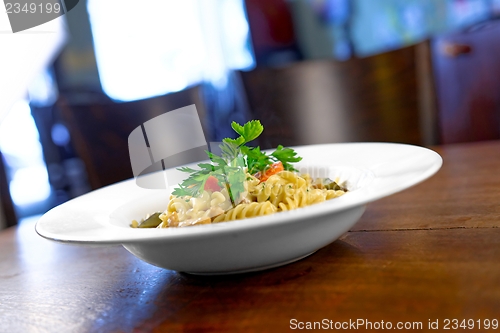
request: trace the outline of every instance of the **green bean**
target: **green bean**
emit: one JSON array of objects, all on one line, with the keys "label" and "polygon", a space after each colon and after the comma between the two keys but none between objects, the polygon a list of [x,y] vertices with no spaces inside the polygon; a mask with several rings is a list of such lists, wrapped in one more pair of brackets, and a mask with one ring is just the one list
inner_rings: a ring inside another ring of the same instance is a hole
[{"label": "green bean", "polygon": [[142,222],[139,224],[138,228],[156,228],[162,221],[159,217],[161,213],[162,212],[157,212],[153,214],[152,214]]}]

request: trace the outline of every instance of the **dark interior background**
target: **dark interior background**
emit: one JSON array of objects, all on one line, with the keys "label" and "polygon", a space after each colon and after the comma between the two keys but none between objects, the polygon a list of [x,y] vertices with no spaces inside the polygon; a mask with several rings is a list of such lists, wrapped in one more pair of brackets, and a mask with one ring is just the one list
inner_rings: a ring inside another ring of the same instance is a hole
[{"label": "dark interior background", "polygon": [[[427,146],[484,140],[500,140],[500,31],[499,8],[494,1],[484,2],[492,6],[491,15],[465,25],[408,42],[389,46],[371,55],[359,55],[355,38],[349,38],[356,12],[350,1],[309,1],[332,6],[331,13],[340,15],[331,19],[342,44],[328,44],[321,26],[312,26],[305,8],[307,1],[263,0],[246,0],[245,5],[256,66],[250,70],[229,72],[227,88],[218,91],[208,82],[200,82],[181,91],[129,102],[113,101],[102,89],[96,59],[92,33],[85,1],[80,1],[76,8],[66,15],[70,39],[49,70],[57,84],[57,99],[50,105],[31,104],[31,112],[38,129],[53,195],[45,202],[34,207],[16,207],[9,195],[10,165],[0,158],[0,188],[3,208],[9,225],[15,224],[20,218],[42,213],[54,206],[91,190],[133,177],[126,140],[133,129],[155,116],[191,104],[196,104],[207,141],[219,141],[232,133],[229,129],[231,121],[244,122],[251,119],[260,119],[266,130],[257,143],[263,148],[273,148],[279,144],[290,146],[323,143],[374,141],[395,142]],[[55,125],[63,125],[71,136],[69,141],[55,143],[52,133]],[[346,6],[350,10],[343,16],[338,11]]]}]

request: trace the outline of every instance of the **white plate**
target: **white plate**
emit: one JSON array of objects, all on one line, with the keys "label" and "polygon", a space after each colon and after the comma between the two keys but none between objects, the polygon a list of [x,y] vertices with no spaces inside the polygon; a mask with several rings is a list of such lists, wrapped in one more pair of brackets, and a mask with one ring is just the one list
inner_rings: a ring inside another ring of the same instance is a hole
[{"label": "white plate", "polygon": [[[199,274],[226,274],[260,270],[289,263],[302,258],[329,244],[346,232],[358,221],[365,209],[366,204],[408,188],[432,176],[442,165],[442,158],[432,150],[416,146],[387,143],[346,143],[293,147],[303,159],[298,165],[299,169],[308,171],[314,176],[325,176],[347,182],[349,192],[341,197],[308,207],[261,217],[223,223],[171,229],[132,229],[129,225],[133,219],[139,220],[148,213],[166,209],[169,193],[165,190],[149,190],[138,187],[133,179],[118,183],[92,192],[69,201],[47,212],[37,223],[36,230],[42,237],[59,242],[97,245],[120,244],[140,259],[163,268]],[[187,175],[171,168],[168,179],[179,181]]]}]

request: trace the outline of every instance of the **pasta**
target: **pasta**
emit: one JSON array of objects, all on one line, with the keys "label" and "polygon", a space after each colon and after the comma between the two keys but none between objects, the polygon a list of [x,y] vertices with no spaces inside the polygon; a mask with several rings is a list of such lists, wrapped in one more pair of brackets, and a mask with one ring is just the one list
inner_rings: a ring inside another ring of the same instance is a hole
[{"label": "pasta", "polygon": [[254,202],[246,204],[244,203],[239,204],[235,207],[224,213],[216,217],[214,220],[215,223],[220,222],[224,222],[228,221],[260,216],[271,214],[276,212],[277,210],[276,206],[275,206],[268,201],[263,202]]},{"label": "pasta", "polygon": [[295,209],[323,202],[343,195],[347,190],[328,178],[313,179],[307,174],[300,175],[292,164],[303,160],[292,148],[286,148],[280,145],[270,154],[257,147],[250,147],[246,144],[256,139],[263,131],[263,127],[259,120],[253,120],[241,125],[233,121],[230,125],[239,136],[235,138],[225,138],[220,146],[221,156],[217,156],[212,152],[206,152],[212,163],[198,163],[199,170],[188,167],[177,168],[180,171],[191,174],[173,190],[170,200],[165,211],[151,214],[139,223],[134,220],[131,226],[135,228],[170,228],[231,221],[261,216]]},{"label": "pasta", "polygon": [[247,173],[243,192],[237,204],[232,203],[228,190],[224,188],[219,191],[210,191],[204,190],[199,197],[180,197],[172,195],[166,210],[159,215],[161,222],[157,228],[181,227],[204,224],[224,222],[267,215],[299,208],[323,202],[343,195],[347,191],[343,189],[331,190],[325,186],[324,181],[315,183],[309,175],[300,175],[294,172],[282,171],[271,176],[265,181],[261,181],[257,178]]}]

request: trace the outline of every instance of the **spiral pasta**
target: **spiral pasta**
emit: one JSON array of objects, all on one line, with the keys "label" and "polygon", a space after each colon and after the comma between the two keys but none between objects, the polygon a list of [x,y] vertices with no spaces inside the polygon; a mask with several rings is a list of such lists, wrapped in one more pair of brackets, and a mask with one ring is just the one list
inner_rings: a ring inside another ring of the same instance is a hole
[{"label": "spiral pasta", "polygon": [[281,171],[269,177],[265,182],[247,173],[244,185],[244,191],[236,204],[232,202],[227,189],[223,188],[219,191],[211,191],[205,190],[197,197],[182,197],[172,196],[165,211],[159,215],[161,222],[157,228],[181,227],[204,224],[224,222],[267,215],[278,212],[287,211],[315,204],[341,196],[347,191],[343,189],[330,189],[321,182],[316,182],[307,174],[300,175],[289,171]]},{"label": "spiral pasta", "polygon": [[266,215],[274,213],[278,210],[276,207],[268,201],[264,202],[254,202],[247,204],[243,203],[239,204],[235,207],[224,213],[216,217],[213,222],[215,223],[219,222],[223,222],[240,219],[253,217]]},{"label": "spiral pasta", "polygon": [[312,188],[309,178],[304,178],[292,172],[287,171],[283,171],[270,177],[267,181],[260,184],[250,193],[255,199],[258,202],[270,201],[273,205],[277,207],[278,211],[285,211],[307,206],[317,203],[322,202],[335,196],[327,190]]}]

